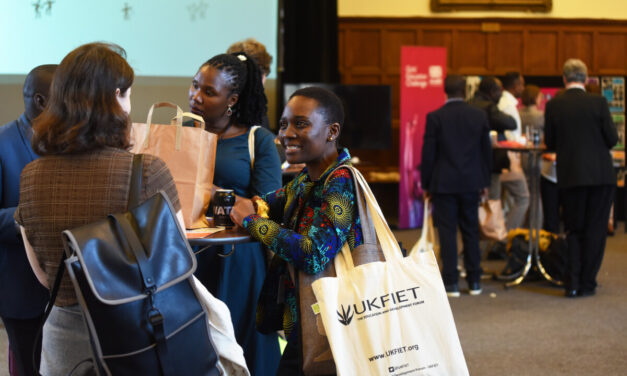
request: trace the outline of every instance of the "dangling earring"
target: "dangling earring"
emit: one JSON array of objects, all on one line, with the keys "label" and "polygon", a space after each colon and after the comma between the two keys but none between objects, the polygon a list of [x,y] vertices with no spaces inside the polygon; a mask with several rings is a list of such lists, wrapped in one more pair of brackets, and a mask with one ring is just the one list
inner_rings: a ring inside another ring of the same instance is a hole
[{"label": "dangling earring", "polygon": [[228,108],[226,112],[227,117],[233,116],[232,115],[233,111],[232,110],[232,106],[230,105],[228,105]]}]

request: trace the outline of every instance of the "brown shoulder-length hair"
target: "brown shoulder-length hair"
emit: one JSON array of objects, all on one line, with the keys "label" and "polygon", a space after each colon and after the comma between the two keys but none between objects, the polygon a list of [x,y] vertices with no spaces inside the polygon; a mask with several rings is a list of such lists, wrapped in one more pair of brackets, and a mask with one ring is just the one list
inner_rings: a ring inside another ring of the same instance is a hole
[{"label": "brown shoulder-length hair", "polygon": [[541,91],[539,87],[535,85],[529,84],[527,85],[526,85],[521,95],[521,101],[524,106],[528,106],[535,105],[538,95],[540,95]]},{"label": "brown shoulder-length hair", "polygon": [[75,154],[87,152],[107,146],[125,149],[129,147],[129,117],[118,103],[115,93],[117,88],[124,96],[133,83],[134,72],[125,59],[127,53],[119,45],[103,43],[90,43],[81,46],[70,52],[62,61],[55,72],[50,91],[49,101],[44,111],[33,122],[34,135],[32,141],[33,150],[40,155],[65,154]]}]

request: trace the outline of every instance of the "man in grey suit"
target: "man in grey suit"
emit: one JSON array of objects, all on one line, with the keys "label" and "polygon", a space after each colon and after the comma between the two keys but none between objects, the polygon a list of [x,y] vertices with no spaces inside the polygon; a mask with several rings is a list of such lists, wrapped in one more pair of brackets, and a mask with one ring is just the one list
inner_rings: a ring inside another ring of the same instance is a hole
[{"label": "man in grey suit", "polygon": [[465,103],[465,80],[460,75],[450,75],[445,78],[444,88],[448,99],[443,106],[427,115],[422,153],[421,172],[421,182],[427,196],[432,196],[434,225],[438,230],[441,248],[441,257],[443,266],[442,275],[447,295],[451,297],[459,297],[457,261],[457,242],[456,237],[458,224],[462,234],[465,267],[470,295],[477,295],[481,293],[480,279],[482,272],[480,265],[478,208],[480,192],[486,194],[486,188],[490,183],[490,169],[492,157],[488,117],[484,111]]},{"label": "man in grey suit", "polygon": [[568,269],[565,279],[565,297],[587,296],[595,294],[597,285],[596,277],[602,262],[605,247],[609,214],[616,188],[616,174],[613,168],[610,150],[617,142],[617,131],[612,121],[606,99],[599,95],[586,93],[584,86],[587,78],[587,67],[580,59],[568,59],[563,67],[563,78],[566,89],[564,93],[548,102],[545,111],[545,142],[549,150],[555,150],[557,157],[557,183],[559,188],[568,247]]},{"label": "man in grey suit", "polygon": [[37,158],[31,147],[30,141],[33,133],[31,123],[43,110],[46,104],[50,86],[56,65],[43,65],[35,68],[27,75],[23,89],[25,111],[18,119],[0,127],[0,317],[4,323],[9,339],[9,343],[18,375],[23,376],[38,375],[38,369],[33,369],[32,350],[41,348],[41,338],[37,343],[35,339],[48,297],[48,290],[38,282],[28,262],[21,235],[16,227],[13,215],[19,200],[20,174],[25,165]]}]

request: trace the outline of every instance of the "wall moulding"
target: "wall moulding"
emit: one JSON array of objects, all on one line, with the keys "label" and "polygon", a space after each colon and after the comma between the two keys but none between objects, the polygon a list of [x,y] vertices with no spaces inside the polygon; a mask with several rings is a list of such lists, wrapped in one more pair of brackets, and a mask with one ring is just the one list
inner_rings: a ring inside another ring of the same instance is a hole
[{"label": "wall moulding", "polygon": [[473,10],[477,11],[482,10],[495,10],[518,11],[548,12],[552,10],[552,0],[431,0],[430,4],[432,12],[446,12],[468,10]]}]

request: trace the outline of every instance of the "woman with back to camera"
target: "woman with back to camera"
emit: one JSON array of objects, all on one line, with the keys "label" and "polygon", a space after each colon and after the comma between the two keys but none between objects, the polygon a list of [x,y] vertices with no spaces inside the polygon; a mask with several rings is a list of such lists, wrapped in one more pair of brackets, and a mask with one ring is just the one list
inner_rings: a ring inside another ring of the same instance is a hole
[{"label": "woman with back to camera", "polygon": [[[318,274],[332,261],[347,240],[351,250],[364,242],[355,200],[355,189],[351,174],[345,169],[334,170],[339,166],[350,165],[350,156],[347,149],[338,149],[336,143],[343,122],[344,114],[340,99],[330,91],[315,87],[308,87],[296,91],[290,98],[281,117],[279,138],[286,151],[287,160],[290,164],[305,163],[306,167],[290,182],[278,190],[253,199],[265,202],[269,209],[267,220],[258,214],[252,200],[238,200],[230,215],[238,225],[246,228],[252,236],[266,245],[276,254],[271,266],[279,264],[280,259],[309,274]],[[301,340],[299,333],[297,292],[285,266],[278,266],[270,272],[282,273],[283,280],[289,281],[282,297],[287,304],[283,319],[283,327],[289,342],[279,365],[279,375],[302,375],[302,366],[299,353]]]},{"label": "woman with back to camera", "polygon": [[[201,66],[192,81],[189,91],[190,111],[204,118],[206,130],[218,135],[214,177],[214,186],[233,190],[238,197],[250,197],[276,190],[281,186],[280,160],[273,140],[275,135],[263,128],[258,128],[254,134],[254,164],[252,168],[248,143],[251,126],[260,124],[267,108],[267,102],[263,89],[260,68],[244,53],[216,55]],[[219,299],[225,302],[230,310],[237,341],[243,347],[246,360],[252,375],[274,375],[280,358],[277,334],[261,334],[255,330],[255,307],[266,273],[265,251],[259,242],[235,245],[235,252],[225,258],[217,255],[224,252],[224,247],[214,247],[198,254],[197,278]]]},{"label": "woman with back to camera", "polygon": [[[54,76],[48,104],[44,111],[34,122],[33,150],[42,157],[26,166],[22,173],[20,201],[14,217],[21,227],[28,258],[38,280],[47,288],[52,287],[63,250],[61,234],[63,230],[70,229],[102,219],[111,213],[126,212],[133,155],[129,152],[130,98],[134,72],[125,59],[125,51],[115,44],[91,43],[76,48],[63,59]],[[92,357],[89,338],[71,281],[66,274],[62,281],[54,307],[44,327],[40,371],[45,376],[66,375],[79,362]],[[177,191],[169,170],[162,160],[146,154],[143,160],[142,201],[162,190],[168,195],[177,213],[179,222],[183,225]]]}]

